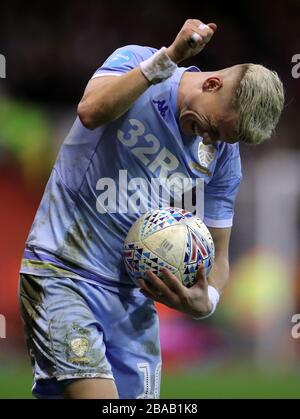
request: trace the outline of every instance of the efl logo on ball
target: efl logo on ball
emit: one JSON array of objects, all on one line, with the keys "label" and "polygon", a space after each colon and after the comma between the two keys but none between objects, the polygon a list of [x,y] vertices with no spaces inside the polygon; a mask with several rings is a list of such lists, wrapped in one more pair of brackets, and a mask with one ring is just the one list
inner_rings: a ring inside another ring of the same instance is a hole
[{"label": "efl logo on ball", "polygon": [[124,248],[124,260],[127,272],[131,278],[135,281],[141,278],[147,279],[146,273],[149,269],[162,278],[161,268],[168,268],[185,286],[190,287],[195,283],[196,272],[200,264],[204,265],[206,273],[208,275],[214,261],[215,250],[213,240],[209,231],[202,221],[191,213],[182,209],[176,208],[167,208],[149,212],[140,217],[133,225],[130,230],[125,241]]}]

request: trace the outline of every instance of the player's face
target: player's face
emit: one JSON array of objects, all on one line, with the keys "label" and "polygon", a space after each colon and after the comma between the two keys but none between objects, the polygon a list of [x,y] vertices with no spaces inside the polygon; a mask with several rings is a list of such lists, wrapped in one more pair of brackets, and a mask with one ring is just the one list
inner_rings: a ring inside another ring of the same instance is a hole
[{"label": "player's face", "polygon": [[199,87],[198,89],[193,89],[192,93],[186,94],[180,113],[180,125],[184,135],[199,136],[203,137],[203,144],[212,144],[218,141],[222,141],[230,143],[234,143],[238,141],[236,131],[237,122],[238,118],[237,113],[230,104],[232,99],[228,96],[233,94],[229,91],[206,91]]}]

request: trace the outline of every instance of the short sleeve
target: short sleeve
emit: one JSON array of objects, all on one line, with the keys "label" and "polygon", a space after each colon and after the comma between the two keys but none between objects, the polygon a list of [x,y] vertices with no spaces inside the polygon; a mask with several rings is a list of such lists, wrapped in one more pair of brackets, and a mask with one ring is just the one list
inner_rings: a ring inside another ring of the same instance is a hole
[{"label": "short sleeve", "polygon": [[241,164],[239,148],[239,144],[231,144],[223,143],[220,152],[212,179],[204,188],[204,221],[207,226],[219,228],[228,228],[233,226],[234,207],[237,195],[242,178]]},{"label": "short sleeve", "polygon": [[140,46],[136,45],[129,45],[118,49],[107,59],[101,67],[97,69],[92,78],[94,78],[108,75],[119,76],[130,71],[135,68],[143,61],[147,59],[157,51],[153,48]]}]

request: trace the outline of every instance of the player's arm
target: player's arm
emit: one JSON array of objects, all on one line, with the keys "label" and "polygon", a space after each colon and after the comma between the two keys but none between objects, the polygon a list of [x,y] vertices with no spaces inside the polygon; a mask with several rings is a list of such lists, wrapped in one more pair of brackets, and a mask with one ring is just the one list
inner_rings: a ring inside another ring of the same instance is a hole
[{"label": "player's arm", "polygon": [[102,125],[115,120],[122,116],[143,93],[149,88],[151,84],[142,73],[140,68],[138,67],[119,77],[115,76],[105,76],[92,79],[88,84],[77,109],[78,115],[83,125],[89,129],[94,129]]},{"label": "player's arm", "polygon": [[[151,62],[150,69],[147,73],[139,66],[124,74],[118,77],[114,76],[108,76],[98,77],[90,81],[78,106],[78,115],[84,126],[90,129],[94,129],[102,125],[115,120],[122,116],[143,93],[150,87],[152,83],[146,75],[151,73]],[[165,51],[167,59],[176,64],[199,53],[210,40],[213,35],[216,28],[215,24],[204,25],[200,20],[187,20],[174,41]],[[152,73],[156,71],[161,75],[161,69],[164,65],[160,68],[160,64],[156,62],[153,66]]]},{"label": "player's arm", "polygon": [[215,248],[215,260],[209,275],[208,279],[208,283],[214,287],[218,290],[219,294],[221,294],[227,283],[229,279],[229,245],[231,233],[231,228],[209,228],[211,234],[214,242]]}]

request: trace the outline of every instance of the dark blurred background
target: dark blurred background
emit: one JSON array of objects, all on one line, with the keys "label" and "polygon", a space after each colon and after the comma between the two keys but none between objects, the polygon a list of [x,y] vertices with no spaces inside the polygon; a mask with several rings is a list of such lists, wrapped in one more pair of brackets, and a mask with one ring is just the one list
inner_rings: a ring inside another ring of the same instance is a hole
[{"label": "dark blurred background", "polygon": [[0,190],[1,194],[0,217],[0,313],[6,317],[6,339],[0,339],[0,397],[29,397],[31,376],[23,342],[17,302],[17,286],[18,270],[25,240],[56,154],[76,115],[76,108],[87,82],[93,73],[116,48],[129,44],[149,45],[158,48],[171,44],[186,19],[194,18],[217,23],[218,31],[208,47],[199,55],[183,65],[195,64],[203,70],[213,70],[245,62],[260,63],[277,71],[286,88],[286,107],[274,138],[259,147],[242,147],[244,178],[237,204],[235,223],[231,246],[232,279],[216,315],[209,321],[197,323],[161,307],[161,333],[165,366],[162,391],[163,397],[300,397],[299,375],[300,341],[291,337],[292,315],[300,311],[299,214],[299,198],[300,160],[299,147],[300,117],[300,79],[292,78],[292,57],[300,52],[300,0],[271,1],[267,0],[234,3],[222,2],[175,2],[170,0],[145,2],[139,1],[31,1],[25,2],[12,0],[1,4],[0,25],[0,53],[6,57],[6,79],[0,79]]}]

